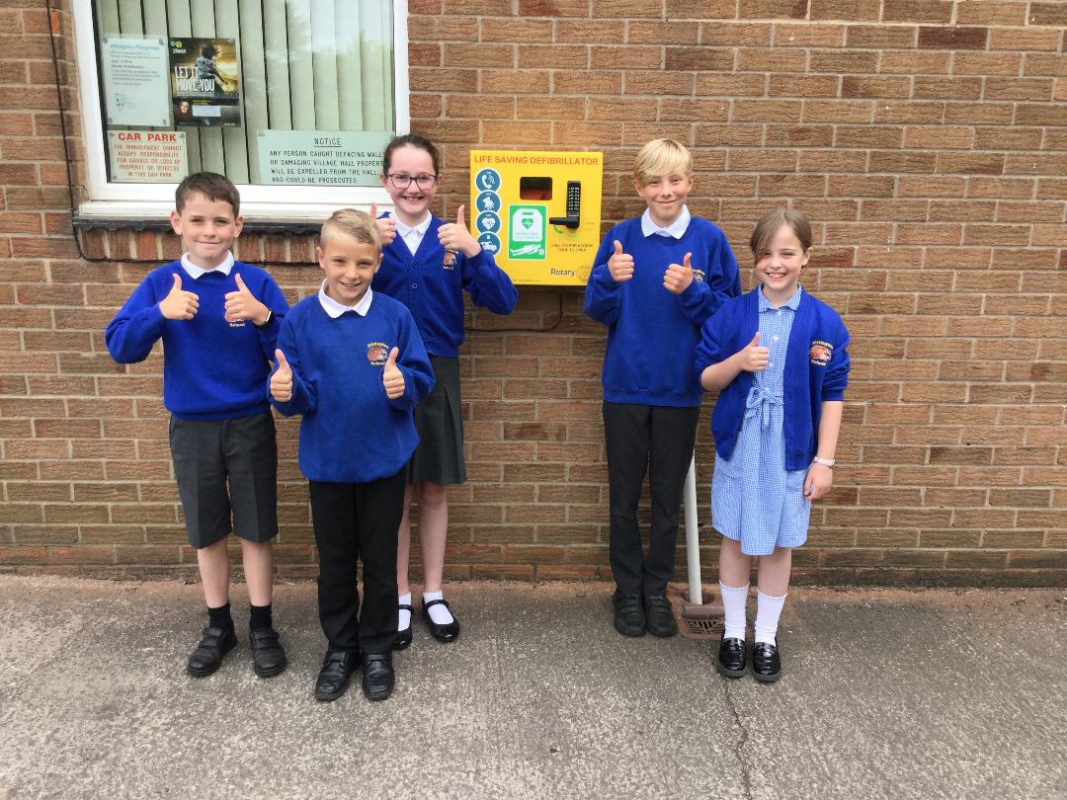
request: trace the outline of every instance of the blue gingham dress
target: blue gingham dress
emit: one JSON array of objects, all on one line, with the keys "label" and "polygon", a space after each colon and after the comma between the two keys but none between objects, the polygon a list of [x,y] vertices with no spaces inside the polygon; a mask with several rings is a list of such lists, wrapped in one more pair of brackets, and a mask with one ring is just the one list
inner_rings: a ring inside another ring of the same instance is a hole
[{"label": "blue gingham dress", "polygon": [[712,507],[713,525],[722,535],[740,542],[742,553],[749,555],[769,555],[778,547],[798,547],[806,541],[811,503],[803,494],[803,485],[808,470],[786,471],[785,466],[783,379],[788,341],[802,291],[799,286],[792,298],[777,310],[760,293],[758,298],[760,345],[770,350],[767,369],[754,373],[753,385],[747,400],[742,429],[730,460],[724,460],[717,453],[712,484]]}]

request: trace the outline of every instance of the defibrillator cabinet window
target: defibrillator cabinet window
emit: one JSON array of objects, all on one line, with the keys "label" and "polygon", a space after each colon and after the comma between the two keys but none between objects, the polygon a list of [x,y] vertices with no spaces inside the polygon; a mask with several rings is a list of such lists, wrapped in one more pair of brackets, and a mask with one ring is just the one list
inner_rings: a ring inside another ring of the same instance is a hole
[{"label": "defibrillator cabinet window", "polygon": [[520,184],[519,189],[520,199],[527,200],[548,200],[552,199],[552,179],[549,177],[520,177]]},{"label": "defibrillator cabinet window", "polygon": [[194,171],[209,170],[224,174],[237,184],[321,186],[377,186],[381,151],[397,129],[392,0],[92,0],[104,144],[108,183],[171,183]]}]

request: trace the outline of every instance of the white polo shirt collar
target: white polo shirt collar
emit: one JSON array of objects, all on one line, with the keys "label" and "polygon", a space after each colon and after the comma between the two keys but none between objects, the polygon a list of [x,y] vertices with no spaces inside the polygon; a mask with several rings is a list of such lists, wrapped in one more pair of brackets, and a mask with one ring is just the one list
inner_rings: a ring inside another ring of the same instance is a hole
[{"label": "white polo shirt collar", "polygon": [[651,218],[650,212],[647,207],[641,218],[642,234],[646,237],[655,234],[680,239],[685,233],[691,220],[691,216],[687,206],[683,205],[681,213],[677,219],[670,225],[666,227],[660,227]]},{"label": "white polo shirt collar", "polygon": [[368,312],[372,302],[373,292],[370,286],[359,302],[352,306],[347,306],[329,297],[326,293],[326,281],[324,280],[321,285],[318,295],[319,302],[324,310],[331,318],[336,319],[345,313],[351,311],[365,317]]},{"label": "white polo shirt collar", "polygon": [[226,256],[222,263],[211,270],[207,270],[193,264],[189,258],[188,253],[183,253],[180,260],[183,268],[195,281],[209,272],[220,272],[228,277],[235,263],[232,253],[228,250]]}]

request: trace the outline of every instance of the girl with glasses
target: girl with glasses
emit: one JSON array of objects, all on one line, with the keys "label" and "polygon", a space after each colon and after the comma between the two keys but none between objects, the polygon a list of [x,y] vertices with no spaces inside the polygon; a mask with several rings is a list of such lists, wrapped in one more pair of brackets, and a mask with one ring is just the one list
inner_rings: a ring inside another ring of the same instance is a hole
[{"label": "girl with glasses", "polygon": [[385,148],[381,181],[395,206],[376,220],[382,238],[384,258],[373,288],[404,303],[410,310],[425,343],[437,382],[433,392],[415,408],[415,422],[420,442],[408,466],[405,510],[399,532],[397,565],[399,617],[395,649],[404,649],[412,643],[412,598],[408,574],[410,549],[410,506],[413,498],[418,504],[418,523],[423,569],[423,614],[432,637],[445,643],[457,638],[461,626],[443,596],[443,573],[448,521],[447,486],[466,482],[458,357],[458,349],[464,338],[464,290],[474,304],[501,315],[510,314],[517,302],[517,292],[508,275],[498,268],[492,254],[484,250],[464,225],[463,206],[459,207],[456,223],[448,223],[430,212],[439,182],[439,155],[435,145],[415,133],[395,137]]}]

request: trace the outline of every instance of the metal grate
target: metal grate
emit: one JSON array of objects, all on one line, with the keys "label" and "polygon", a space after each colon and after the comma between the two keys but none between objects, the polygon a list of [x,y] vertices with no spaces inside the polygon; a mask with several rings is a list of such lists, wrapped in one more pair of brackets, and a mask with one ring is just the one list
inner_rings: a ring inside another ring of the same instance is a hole
[{"label": "metal grate", "polygon": [[724,626],[722,617],[706,618],[683,617],[681,621],[680,633],[686,638],[704,640],[716,640],[720,638]]}]

